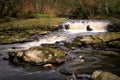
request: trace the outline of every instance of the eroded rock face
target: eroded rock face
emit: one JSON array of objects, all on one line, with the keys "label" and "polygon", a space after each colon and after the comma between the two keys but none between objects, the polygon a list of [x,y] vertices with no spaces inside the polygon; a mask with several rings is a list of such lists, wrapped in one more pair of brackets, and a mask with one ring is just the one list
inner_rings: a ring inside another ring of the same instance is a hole
[{"label": "eroded rock face", "polygon": [[116,75],[109,72],[105,72],[100,70],[96,70],[98,71],[93,72],[92,76],[92,80],[120,80],[120,77],[119,77]]},{"label": "eroded rock face", "polygon": [[53,48],[43,47],[39,48],[41,47],[33,47],[28,50],[19,52],[11,52],[7,53],[9,54],[9,59],[13,61],[14,62],[18,61],[22,61],[33,64],[40,64],[40,65],[48,63],[61,63],[65,61],[66,57],[64,52]]},{"label": "eroded rock face", "polygon": [[80,46],[90,46],[96,48],[96,47],[100,47],[104,48],[105,47],[109,47],[120,48],[120,32],[108,32],[110,33],[106,33],[100,34],[92,35],[84,37],[78,37],[73,40],[73,44]]}]

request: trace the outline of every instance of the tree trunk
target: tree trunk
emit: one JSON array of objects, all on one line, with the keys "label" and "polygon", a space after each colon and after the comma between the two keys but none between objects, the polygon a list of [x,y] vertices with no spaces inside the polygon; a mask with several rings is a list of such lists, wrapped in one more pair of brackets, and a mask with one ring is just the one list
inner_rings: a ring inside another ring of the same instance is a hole
[{"label": "tree trunk", "polygon": [[105,10],[108,16],[110,14],[108,4],[109,3],[105,2]]}]

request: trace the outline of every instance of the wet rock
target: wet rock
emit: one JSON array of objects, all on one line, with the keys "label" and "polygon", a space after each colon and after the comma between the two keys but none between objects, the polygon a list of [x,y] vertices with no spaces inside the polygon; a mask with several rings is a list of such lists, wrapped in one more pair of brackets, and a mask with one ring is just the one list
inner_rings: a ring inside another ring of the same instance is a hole
[{"label": "wet rock", "polygon": [[84,38],[80,36],[81,37],[77,37],[73,40],[72,45],[80,47],[85,46],[84,43],[83,44],[80,40]]},{"label": "wet rock", "polygon": [[120,32],[120,24],[114,22],[113,25],[108,25],[107,31],[112,32]]},{"label": "wet rock", "polygon": [[69,50],[74,50],[75,49],[75,45],[71,44],[73,43],[68,42],[64,42],[64,46]]},{"label": "wet rock", "polygon": [[116,52],[112,51],[105,51],[101,50],[100,52],[99,50],[99,54],[100,54],[108,56],[120,56],[120,54]]},{"label": "wet rock", "polygon": [[23,52],[19,51],[21,52],[8,52],[9,58],[8,58],[10,61],[16,63],[14,64],[18,63],[18,65],[20,61],[21,63],[23,60],[22,55],[23,57]]},{"label": "wet rock", "polygon": [[82,79],[86,80],[90,80],[91,78],[91,76],[87,74],[78,75],[80,74],[77,75],[76,73],[76,77],[77,79],[81,79],[84,80]]},{"label": "wet rock", "polygon": [[46,64],[42,66],[46,69],[50,69],[54,68],[52,64]]},{"label": "wet rock", "polygon": [[66,59],[67,61],[71,61],[75,59],[75,56],[67,56]]},{"label": "wet rock", "polygon": [[119,39],[117,40],[116,40],[108,42],[108,46],[111,47],[120,48],[120,39]]},{"label": "wet rock", "polygon": [[29,49],[29,50],[17,52],[10,52],[8,53],[9,57],[9,59],[13,61],[14,63],[14,60],[17,60],[26,62],[32,64],[39,64],[40,65],[48,63],[61,63],[65,61],[66,60],[66,56],[64,52],[53,48],[43,47],[39,48],[41,47],[33,47]]},{"label": "wet rock", "polygon": [[116,75],[109,72],[105,72],[100,70],[96,70],[98,71],[93,72],[92,77],[93,80],[120,80],[120,77],[119,77]]},{"label": "wet rock", "polygon": [[83,37],[78,37],[74,39],[72,43],[75,45],[86,47],[92,47],[96,48],[99,47],[104,49],[106,47],[117,47],[115,46],[120,47],[120,32],[107,32],[109,33],[104,33],[92,35]]},{"label": "wet rock", "polygon": [[5,57],[3,57],[3,60],[9,60],[9,58]]},{"label": "wet rock", "polygon": [[70,72],[70,70],[65,68],[62,68],[58,71],[62,74],[67,75],[72,75],[73,74],[71,70]]},{"label": "wet rock", "polygon": [[57,48],[59,47],[55,44],[41,44],[42,47],[49,47],[53,48]]}]

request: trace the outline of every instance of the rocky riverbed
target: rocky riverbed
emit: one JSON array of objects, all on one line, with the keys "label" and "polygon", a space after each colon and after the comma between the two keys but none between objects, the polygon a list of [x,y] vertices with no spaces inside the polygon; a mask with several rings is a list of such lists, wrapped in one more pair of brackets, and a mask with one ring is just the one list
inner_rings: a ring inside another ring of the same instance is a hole
[{"label": "rocky riverbed", "polygon": [[[100,79],[99,80],[105,80],[110,79],[109,76],[113,73],[112,75],[116,74],[114,75],[120,76],[120,61],[119,63],[120,57],[120,33],[118,32],[110,32],[106,33],[95,34],[91,35],[81,36],[76,37],[73,41],[69,42],[57,42],[54,44],[43,44],[39,47],[33,47],[27,50],[17,51],[9,51],[11,52],[5,51],[1,51],[0,54],[0,60],[1,58],[0,65],[0,71],[1,69],[0,75],[1,75],[0,79],[5,80],[15,80],[13,79],[22,80],[34,80],[38,79],[43,80],[89,80],[94,79],[92,80],[97,80],[99,79],[95,77],[94,76],[94,71],[98,70],[102,70],[106,72],[111,72],[110,74],[108,73],[108,78],[103,79],[102,77],[104,77],[103,75],[104,73],[100,75]],[[114,80],[118,80],[119,78],[118,76],[116,79]],[[4,76],[3,74],[4,72]]]}]

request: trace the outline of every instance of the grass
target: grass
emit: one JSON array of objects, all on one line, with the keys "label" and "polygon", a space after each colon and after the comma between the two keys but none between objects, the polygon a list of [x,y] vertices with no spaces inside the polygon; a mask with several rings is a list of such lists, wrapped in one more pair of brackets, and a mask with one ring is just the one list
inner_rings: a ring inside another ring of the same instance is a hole
[{"label": "grass", "polygon": [[65,20],[64,18],[39,18],[37,19],[21,19],[19,20],[17,19],[13,21],[2,23],[0,23],[0,44],[5,43],[9,43],[21,41],[25,41],[29,39],[30,39],[31,36],[35,34],[41,34],[46,32],[51,31],[55,29],[59,23]]}]

